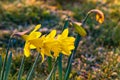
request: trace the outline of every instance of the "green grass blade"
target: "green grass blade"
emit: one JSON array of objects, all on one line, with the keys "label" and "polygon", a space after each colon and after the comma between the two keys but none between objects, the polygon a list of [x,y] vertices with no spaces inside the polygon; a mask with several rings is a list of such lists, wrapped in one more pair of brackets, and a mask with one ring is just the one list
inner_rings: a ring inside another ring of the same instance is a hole
[{"label": "green grass blade", "polygon": [[36,64],[40,55],[38,52],[38,54],[32,67],[29,74],[28,73],[27,80],[31,80],[32,74],[34,70]]},{"label": "green grass blade", "polygon": [[51,77],[52,75],[56,70],[58,62],[58,60],[56,60],[56,61],[49,75],[48,75],[47,79],[44,80],[51,80]]},{"label": "green grass blade", "polygon": [[[2,65],[2,58],[0,54],[0,75],[1,75]],[[0,76],[0,80],[1,80],[1,78]]]},{"label": "green grass blade", "polygon": [[6,64],[5,71],[4,80],[7,80],[9,72],[10,72],[10,70],[12,59],[12,52],[10,52],[10,56],[9,54],[8,59]]},{"label": "green grass blade", "polygon": [[6,52],[6,56],[5,56],[3,65],[0,77],[1,79],[2,80],[3,80],[5,68],[8,56],[9,49],[11,41],[11,37],[9,40],[9,41]]},{"label": "green grass blade", "polygon": [[18,75],[18,80],[21,80],[21,78],[24,68],[24,62],[25,56],[23,56],[22,59],[19,72]]},{"label": "green grass blade", "polygon": [[74,55],[76,52],[76,50],[78,46],[79,42],[81,39],[82,38],[78,35],[80,34],[78,34],[75,41],[75,48],[70,56],[68,60],[68,62],[65,75],[64,80],[68,80],[71,70],[71,67],[73,66],[71,66]]}]

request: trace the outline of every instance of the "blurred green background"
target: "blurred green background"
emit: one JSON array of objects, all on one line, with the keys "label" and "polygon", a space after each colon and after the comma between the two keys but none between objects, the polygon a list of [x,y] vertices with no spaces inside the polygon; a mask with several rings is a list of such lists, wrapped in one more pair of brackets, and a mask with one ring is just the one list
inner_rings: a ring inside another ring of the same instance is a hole
[{"label": "blurred green background", "polygon": [[[88,36],[82,39],[79,44],[79,47],[76,54],[74,59],[73,66],[74,66],[70,76],[71,80],[120,80],[120,49],[119,45],[120,39],[120,1],[118,0],[0,0],[0,55],[4,56],[5,54],[6,47],[11,34],[16,30],[19,31],[24,31],[37,24],[42,24],[41,32],[46,33],[53,29],[57,29],[59,31],[61,30],[64,24],[65,18],[68,16],[74,20],[81,22],[84,18],[89,10],[93,9],[97,9],[102,10],[105,16],[105,20],[103,24],[99,24],[95,19],[95,15],[93,14],[89,17],[86,23],[85,28],[88,32]],[[12,64],[11,74],[9,76],[9,80],[16,80],[21,60],[21,56],[23,55],[23,50],[24,42],[21,38],[17,38],[17,40],[13,40],[13,45],[11,45],[11,49],[14,54]],[[41,66],[39,66],[39,62],[36,68],[36,72],[34,72],[33,79],[36,80],[44,80],[45,78],[49,73],[48,74],[47,64],[45,63]],[[29,65],[30,67],[34,61],[34,56],[36,55],[32,55],[30,58],[26,58],[25,65],[25,69],[24,73],[23,80],[25,80],[26,72],[30,69]],[[63,60],[65,64],[64,66],[65,66],[67,62],[66,61],[67,57],[65,55]]]}]

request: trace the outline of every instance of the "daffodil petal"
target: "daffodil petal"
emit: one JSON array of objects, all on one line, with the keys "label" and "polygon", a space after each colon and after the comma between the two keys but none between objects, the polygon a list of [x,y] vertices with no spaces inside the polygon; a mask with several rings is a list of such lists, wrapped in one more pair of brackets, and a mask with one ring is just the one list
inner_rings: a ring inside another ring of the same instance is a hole
[{"label": "daffodil petal", "polygon": [[38,52],[41,54],[42,58],[42,64],[44,61],[44,53],[41,52],[41,49],[37,48]]},{"label": "daffodil petal", "polygon": [[55,53],[54,51],[54,56],[55,58],[59,56],[59,52],[57,50]]},{"label": "daffodil petal", "polygon": [[63,54],[68,56],[72,53],[70,51],[68,52],[62,51]]},{"label": "daffodil petal", "polygon": [[42,64],[44,61],[44,55],[45,54],[41,53],[42,59]]},{"label": "daffodil petal", "polygon": [[34,39],[29,41],[32,45],[38,48],[42,46],[42,44],[43,40],[40,38],[36,39]]},{"label": "daffodil petal", "polygon": [[24,51],[24,55],[27,57],[31,56],[30,55],[30,43],[28,42],[25,43]]},{"label": "daffodil petal", "polygon": [[52,30],[46,37],[47,38],[54,38],[56,34],[56,30]]},{"label": "daffodil petal", "polygon": [[35,49],[36,47],[35,46],[31,44],[30,47],[30,49]]},{"label": "daffodil petal", "polygon": [[28,39],[28,35],[21,35],[22,38],[27,41]]},{"label": "daffodil petal", "polygon": [[68,36],[68,29],[65,29],[62,33],[61,35],[63,38]]},{"label": "daffodil petal", "polygon": [[41,24],[37,24],[39,25],[35,26],[34,30],[30,33],[32,33],[38,30],[41,26]]},{"label": "daffodil petal", "polygon": [[41,35],[41,33],[39,32],[34,32],[29,35],[29,40],[35,39],[40,37]]}]

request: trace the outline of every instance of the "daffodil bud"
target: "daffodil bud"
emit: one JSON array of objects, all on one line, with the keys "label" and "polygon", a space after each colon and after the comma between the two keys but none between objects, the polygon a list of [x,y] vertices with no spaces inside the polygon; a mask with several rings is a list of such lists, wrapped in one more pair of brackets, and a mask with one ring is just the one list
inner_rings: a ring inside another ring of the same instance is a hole
[{"label": "daffodil bud", "polygon": [[80,36],[85,37],[87,34],[86,30],[81,26],[82,24],[78,22],[72,22],[73,26],[74,26],[75,30]]},{"label": "daffodil bud", "polygon": [[88,14],[92,13],[96,13],[96,21],[100,22],[98,23],[103,23],[104,21],[104,16],[103,12],[97,9],[92,9],[94,10],[90,10],[88,13]]}]

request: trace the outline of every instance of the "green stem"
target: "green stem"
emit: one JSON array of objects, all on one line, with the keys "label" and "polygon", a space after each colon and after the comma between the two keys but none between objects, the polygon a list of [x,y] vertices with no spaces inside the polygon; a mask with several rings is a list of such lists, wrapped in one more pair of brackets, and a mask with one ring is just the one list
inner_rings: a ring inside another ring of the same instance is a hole
[{"label": "green stem", "polygon": [[[75,54],[80,40],[81,40],[81,37],[78,33],[75,41],[75,48],[70,56],[68,60],[68,62],[65,75],[64,80],[68,80],[71,70],[72,64],[71,66],[73,58]],[[87,20],[87,19],[91,13],[92,12],[87,13],[87,16],[84,18],[81,26],[85,26],[84,25]]]},{"label": "green stem", "polygon": [[47,60],[48,62],[48,71],[50,72],[52,69],[52,58],[48,56]]},{"label": "green stem", "polygon": [[33,72],[36,64],[40,55],[39,52],[38,54],[32,67],[29,74],[28,75],[27,80],[30,80]]},{"label": "green stem", "polygon": [[[58,58],[58,68],[59,76],[59,80],[62,80],[62,54],[60,54]],[[64,25],[63,30],[66,29],[69,25],[69,20],[66,20]]]},{"label": "green stem", "polygon": [[62,80],[62,54],[60,54],[60,56],[58,58],[58,68],[59,76],[59,80]]},{"label": "green stem", "polygon": [[81,38],[78,33],[75,41],[75,48],[70,56],[68,60],[68,62],[65,75],[64,80],[68,80],[70,72],[71,72],[71,65],[72,61],[77,49],[79,42],[81,39]]},{"label": "green stem", "polygon": [[50,80],[52,75],[56,70],[58,64],[58,60],[56,60],[56,61],[49,75],[48,75],[47,79],[44,80]]},{"label": "green stem", "polygon": [[[0,54],[0,74],[1,76],[2,64],[2,58]],[[1,77],[0,79],[1,80]]]},{"label": "green stem", "polygon": [[84,18],[82,22],[82,25],[83,27],[88,18],[91,12],[89,14],[88,12],[85,18]]},{"label": "green stem", "polygon": [[19,72],[18,75],[18,80],[21,80],[22,72],[23,74],[24,62],[25,56],[23,56],[22,59]]}]

